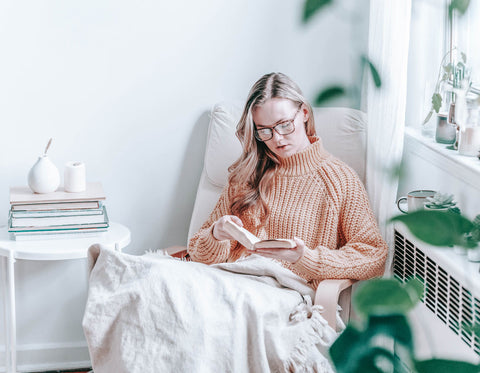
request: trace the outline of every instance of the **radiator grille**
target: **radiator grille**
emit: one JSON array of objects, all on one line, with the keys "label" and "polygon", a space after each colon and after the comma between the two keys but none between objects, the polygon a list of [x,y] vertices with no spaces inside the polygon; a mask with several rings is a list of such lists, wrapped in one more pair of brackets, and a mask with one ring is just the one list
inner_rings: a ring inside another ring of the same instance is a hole
[{"label": "radiator grille", "polygon": [[405,283],[411,276],[420,279],[424,284],[424,294],[421,300],[429,310],[433,313],[479,356],[480,354],[480,338],[472,329],[472,325],[480,325],[480,300],[473,296],[470,291],[463,286],[431,258],[400,233],[395,230],[395,249],[393,261],[393,272],[395,277]]}]

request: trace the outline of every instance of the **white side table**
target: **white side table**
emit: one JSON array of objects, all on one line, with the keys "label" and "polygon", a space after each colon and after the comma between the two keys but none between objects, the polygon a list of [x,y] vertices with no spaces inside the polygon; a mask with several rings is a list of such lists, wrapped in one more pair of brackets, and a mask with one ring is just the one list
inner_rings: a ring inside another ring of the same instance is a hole
[{"label": "white side table", "polygon": [[95,243],[99,243],[112,249],[119,251],[130,243],[131,237],[129,229],[121,224],[111,222],[108,231],[96,237],[65,238],[45,240],[25,241],[15,241],[9,239],[9,235],[5,227],[0,228],[0,256],[5,258],[2,262],[3,266],[2,271],[4,275],[3,283],[6,296],[5,303],[5,324],[6,332],[5,336],[6,356],[6,373],[16,373],[16,312],[15,299],[14,264],[17,259],[23,260],[48,261],[86,258],[89,246]]}]

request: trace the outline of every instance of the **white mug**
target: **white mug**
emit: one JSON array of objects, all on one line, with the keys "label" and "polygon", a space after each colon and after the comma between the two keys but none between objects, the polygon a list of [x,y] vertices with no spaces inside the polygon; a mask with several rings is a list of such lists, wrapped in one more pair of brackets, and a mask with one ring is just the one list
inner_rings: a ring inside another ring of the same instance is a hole
[{"label": "white mug", "polygon": [[[427,197],[433,197],[437,191],[429,190],[416,190],[408,193],[406,197],[404,196],[398,199],[397,204],[398,209],[403,213],[412,212],[419,209],[423,209]],[[407,203],[408,210],[404,210],[401,205],[405,200]]]}]

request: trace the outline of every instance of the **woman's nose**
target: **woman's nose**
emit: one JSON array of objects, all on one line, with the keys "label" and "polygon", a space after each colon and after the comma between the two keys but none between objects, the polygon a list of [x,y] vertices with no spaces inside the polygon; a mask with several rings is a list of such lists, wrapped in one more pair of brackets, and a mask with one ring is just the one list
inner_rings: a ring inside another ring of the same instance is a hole
[{"label": "woman's nose", "polygon": [[273,130],[273,133],[272,140],[277,141],[278,139],[282,139],[284,135],[280,134],[275,130]]}]

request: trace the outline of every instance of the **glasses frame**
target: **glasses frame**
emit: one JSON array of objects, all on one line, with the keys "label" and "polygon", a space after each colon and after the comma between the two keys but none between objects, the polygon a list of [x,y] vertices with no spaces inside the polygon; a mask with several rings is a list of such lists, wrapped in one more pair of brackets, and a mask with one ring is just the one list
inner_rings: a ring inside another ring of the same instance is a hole
[{"label": "glasses frame", "polygon": [[[268,127],[260,129],[262,130],[270,130],[270,137],[267,139],[261,139],[257,129],[254,131],[254,135],[257,140],[261,142],[270,141],[273,137],[273,130],[279,134],[280,135],[288,135],[294,132],[295,130],[295,120],[303,104],[302,102],[297,109],[292,119],[283,121],[279,123],[272,127]],[[286,123],[290,123],[292,125],[292,129],[290,132],[286,133],[280,133],[277,129],[278,126],[286,124]]]}]

